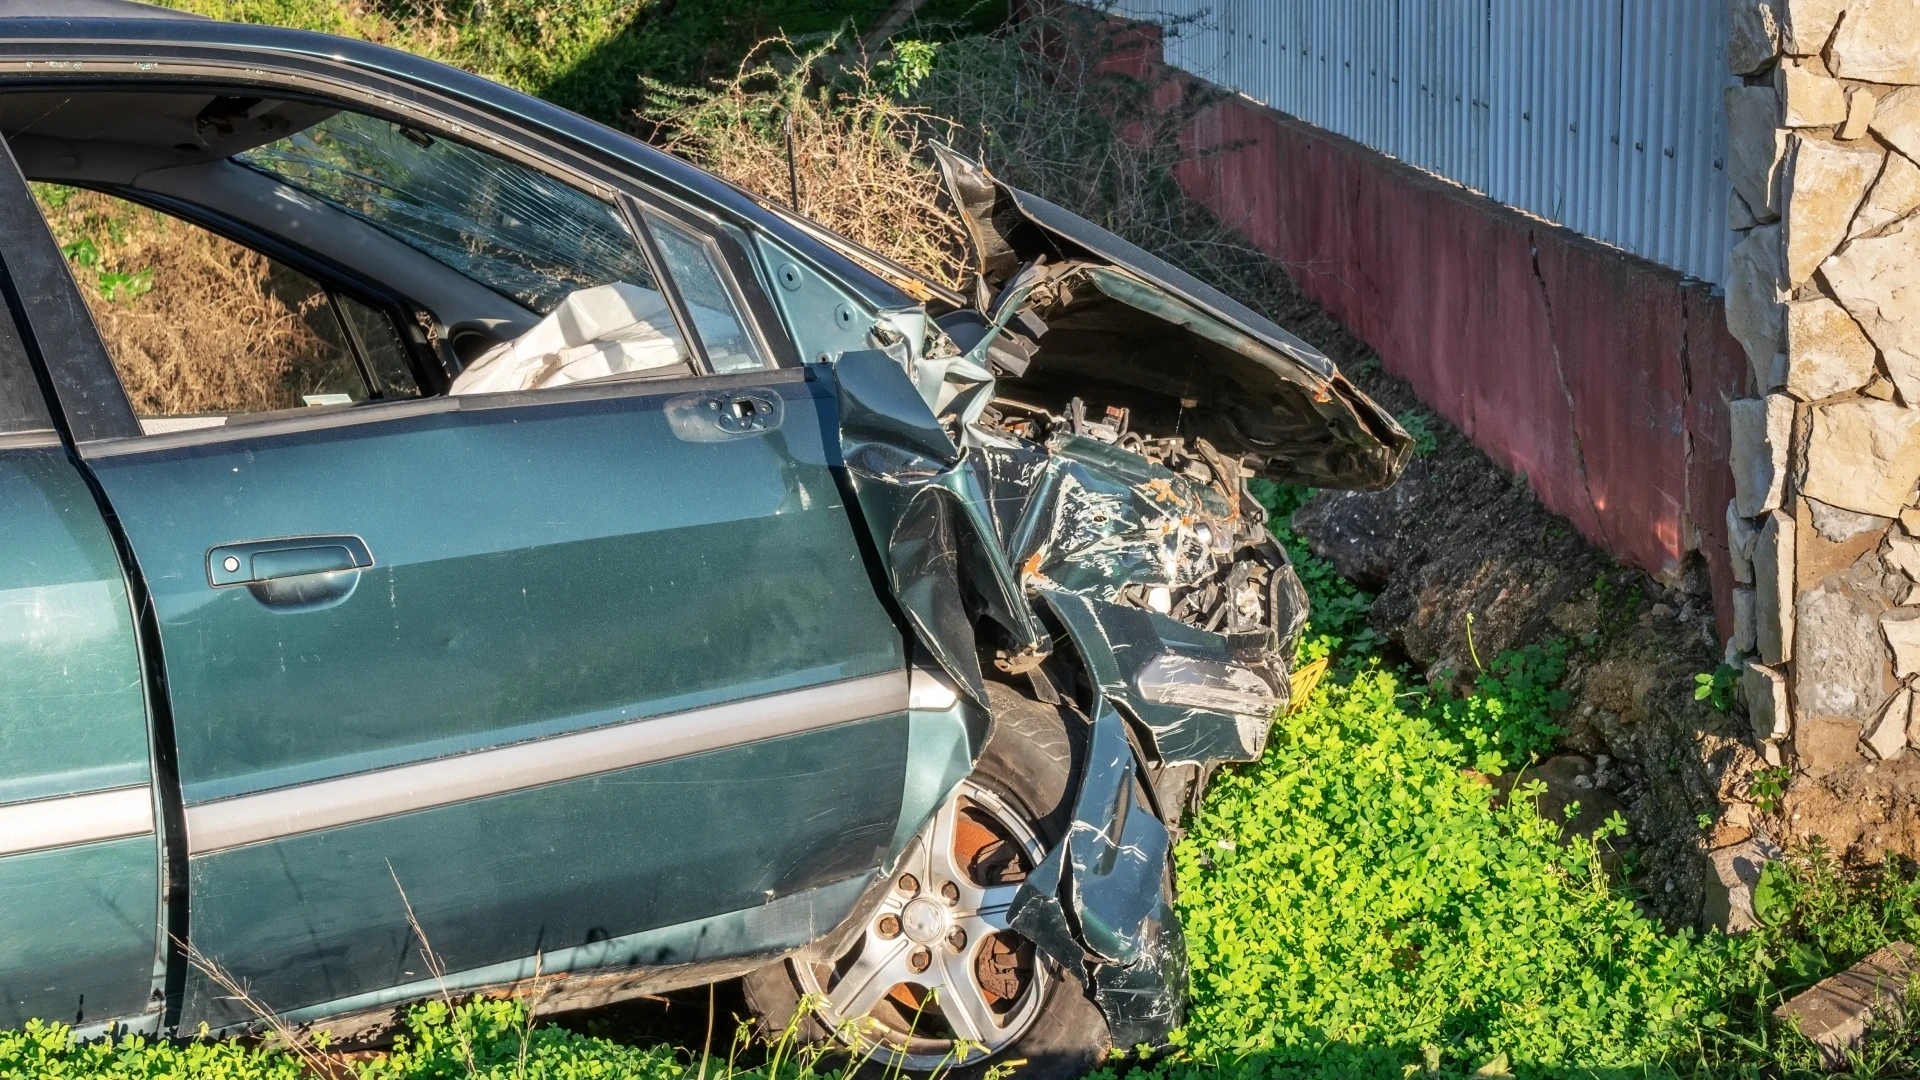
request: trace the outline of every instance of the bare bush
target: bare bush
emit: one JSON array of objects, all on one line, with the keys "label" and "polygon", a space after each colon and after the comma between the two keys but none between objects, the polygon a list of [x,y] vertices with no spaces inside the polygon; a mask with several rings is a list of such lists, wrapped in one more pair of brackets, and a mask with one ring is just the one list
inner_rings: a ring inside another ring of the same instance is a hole
[{"label": "bare bush", "polygon": [[999,179],[1071,210],[1277,318],[1306,316],[1313,309],[1277,264],[1258,250],[1234,223],[1223,221],[1180,187],[1179,173],[1202,159],[1183,137],[1197,116],[1217,103],[1220,92],[1167,70],[1133,74],[1124,60],[1138,43],[1126,39],[1136,32],[1096,10],[1063,4],[1035,4],[1045,10],[992,35],[968,37],[943,46],[927,78],[915,85],[909,99],[915,110],[944,119],[954,148],[985,163]]},{"label": "bare bush", "polygon": [[1280,320],[1316,318],[1316,312],[1278,266],[1243,235],[1181,190],[1178,173],[1200,159],[1181,138],[1195,117],[1217,101],[1217,92],[1170,73],[1136,77],[1112,62],[1116,35],[1129,32],[1097,11],[1051,4],[1047,10],[997,32],[944,42],[926,71],[909,71],[898,49],[877,60],[843,51],[837,38],[806,52],[783,38],[764,43],[735,79],[707,91],[652,84],[640,125],[659,142],[776,205],[791,201],[783,121],[793,117],[799,212],[946,284],[959,285],[971,270],[964,234],[925,148],[937,138],[982,161],[1004,181],[1067,207]]},{"label": "bare bush", "polygon": [[101,193],[36,184],[36,193],[54,234],[68,254],[72,270],[137,414],[148,416],[260,411],[300,406],[301,395],[337,380],[341,356],[313,330],[309,317],[326,317],[324,297],[300,276],[278,269],[267,257],[179,220]]},{"label": "bare bush", "polygon": [[[773,39],[757,47],[734,78],[705,91],[648,81],[649,104],[640,117],[663,147],[697,162],[770,203],[791,207],[854,241],[949,285],[960,284],[968,268],[965,232],[945,204],[943,190],[925,144],[951,126],[936,114],[900,101],[863,59],[849,63],[835,53],[837,38],[804,53],[786,39]],[[787,144],[788,120],[794,141],[790,174]]]}]

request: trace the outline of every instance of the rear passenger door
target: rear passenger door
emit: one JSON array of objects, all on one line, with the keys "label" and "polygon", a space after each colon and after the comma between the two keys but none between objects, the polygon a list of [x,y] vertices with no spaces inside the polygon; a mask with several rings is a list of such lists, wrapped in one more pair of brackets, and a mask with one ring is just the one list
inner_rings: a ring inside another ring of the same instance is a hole
[{"label": "rear passenger door", "polygon": [[[862,558],[833,473],[832,393],[805,370],[734,362],[734,374],[714,374],[727,313],[707,309],[677,322],[689,377],[586,382],[550,389],[380,401],[221,417],[189,429],[143,431],[127,408],[99,342],[71,328],[43,328],[68,350],[48,357],[83,460],[116,514],[149,595],[166,677],[186,830],[190,943],[273,1011],[345,1011],[435,989],[415,933],[428,939],[454,986],[588,966],[681,963],[798,944],[836,923],[880,860],[899,823],[907,739],[905,647]],[[672,291],[623,214],[597,240],[635,246],[618,260],[633,289]],[[184,1025],[245,1019],[214,983],[196,973],[185,988]],[[723,242],[676,218],[694,248]]]},{"label": "rear passenger door", "polygon": [[[36,1016],[85,1028],[116,1020],[137,1024],[157,1013],[161,856],[151,772],[148,716],[134,618],[121,563],[92,493],[60,443],[13,318],[0,316],[0,589],[0,1028],[13,1028]],[[0,218],[0,262],[8,288],[35,270],[20,259],[16,240],[21,224],[38,225],[18,215]]]}]

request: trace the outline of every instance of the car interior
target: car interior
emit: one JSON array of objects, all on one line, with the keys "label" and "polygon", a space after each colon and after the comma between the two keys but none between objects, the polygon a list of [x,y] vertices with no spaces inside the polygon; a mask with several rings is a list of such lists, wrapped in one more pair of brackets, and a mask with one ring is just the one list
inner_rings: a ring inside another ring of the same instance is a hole
[{"label": "car interior", "polygon": [[[237,423],[289,409],[341,409],[406,397],[529,390],[585,381],[736,373],[774,366],[720,246],[722,227],[682,211],[649,206],[638,213],[516,161],[438,133],[325,103],[206,88],[104,88],[0,93],[0,126],[73,268],[146,434]],[[671,276],[664,291],[655,268]]]}]

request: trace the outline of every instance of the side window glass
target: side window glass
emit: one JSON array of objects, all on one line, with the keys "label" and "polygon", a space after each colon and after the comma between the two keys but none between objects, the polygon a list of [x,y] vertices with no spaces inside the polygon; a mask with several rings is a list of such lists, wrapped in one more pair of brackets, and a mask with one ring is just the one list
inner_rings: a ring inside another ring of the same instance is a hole
[{"label": "side window glass", "polygon": [[[616,206],[497,155],[365,114],[341,112],[285,138],[238,154],[234,159],[335,206],[542,316],[537,326],[474,357],[452,385],[452,393],[520,391],[608,378],[692,375],[694,359],[640,244]],[[711,238],[651,214],[648,221],[716,371],[734,372],[767,366],[720,268]]]},{"label": "side window glass", "polygon": [[376,393],[386,398],[419,397],[420,391],[409,362],[406,344],[389,315],[350,297],[336,295],[339,313],[347,331],[366,360]]},{"label": "side window glass", "polygon": [[720,270],[720,257],[715,242],[655,213],[647,213],[647,225],[661,251],[666,271],[678,286],[691,312],[696,332],[704,345],[714,372],[722,374],[763,369],[769,366],[746,326],[739,307]]},{"label": "side window glass", "polygon": [[372,393],[326,291],[311,279],[265,256],[176,218],[95,191],[35,184],[35,194],[68,261],[135,412],[147,433],[217,425],[230,415],[361,401]]},{"label": "side window glass", "polygon": [[330,203],[542,315],[552,312],[574,291],[618,281],[652,290],[654,283],[645,259],[614,206],[499,156],[364,114],[340,112],[286,138],[237,154],[234,159]]}]

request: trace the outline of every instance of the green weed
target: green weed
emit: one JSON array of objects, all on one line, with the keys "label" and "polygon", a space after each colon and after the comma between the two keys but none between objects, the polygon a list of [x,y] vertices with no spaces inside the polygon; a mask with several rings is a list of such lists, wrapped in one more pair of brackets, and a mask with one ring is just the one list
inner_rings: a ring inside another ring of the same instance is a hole
[{"label": "green weed", "polygon": [[1313,554],[1304,540],[1290,529],[1290,516],[1314,494],[1312,489],[1278,484],[1258,477],[1248,483],[1253,496],[1268,510],[1270,531],[1287,553],[1309,598],[1310,616],[1297,651],[1296,666],[1323,659],[1350,666],[1377,651],[1384,639],[1367,624],[1374,597],[1341,576],[1331,563]]},{"label": "green weed", "polygon": [[[1542,786],[1523,782],[1507,801],[1471,771],[1480,753],[1448,734],[1393,673],[1372,666],[1343,681],[1327,680],[1306,705],[1279,720],[1265,758],[1219,780],[1177,851],[1177,881],[1193,970],[1190,1020],[1177,1039],[1183,1056],[1197,1063],[1240,1064],[1286,1075],[1400,1075],[1407,1065],[1425,1069],[1430,1048],[1449,1072],[1469,1071],[1501,1052],[1530,1066],[1621,1066],[1665,1059],[1684,1046],[1714,1005],[1712,992],[1698,983],[1701,959],[1693,937],[1668,934],[1612,889],[1592,839],[1559,842],[1560,825],[1540,819],[1534,805]],[[1603,833],[1624,830],[1617,818]]]},{"label": "green weed", "polygon": [[1555,717],[1568,706],[1569,697],[1558,685],[1566,671],[1567,642],[1555,639],[1498,654],[1485,670],[1476,675],[1472,691],[1463,695],[1451,692],[1445,679],[1428,687],[1426,713],[1439,731],[1470,749],[1473,769],[1495,776],[1546,754],[1564,729]]},{"label": "green weed", "polygon": [[1694,697],[1695,701],[1706,701],[1713,710],[1727,712],[1732,706],[1734,690],[1738,682],[1739,670],[1729,665],[1721,664],[1711,673],[1696,674]]},{"label": "green weed", "polygon": [[1776,767],[1765,767],[1755,770],[1750,779],[1748,795],[1763,814],[1771,814],[1777,811],[1779,804],[1792,775],[1790,767],[1780,766]]},{"label": "green weed", "polygon": [[1438,443],[1431,415],[1419,409],[1408,409],[1395,418],[1413,439],[1413,454],[1415,458],[1426,458],[1437,450]]}]

